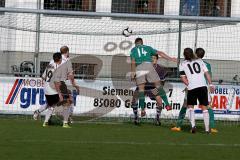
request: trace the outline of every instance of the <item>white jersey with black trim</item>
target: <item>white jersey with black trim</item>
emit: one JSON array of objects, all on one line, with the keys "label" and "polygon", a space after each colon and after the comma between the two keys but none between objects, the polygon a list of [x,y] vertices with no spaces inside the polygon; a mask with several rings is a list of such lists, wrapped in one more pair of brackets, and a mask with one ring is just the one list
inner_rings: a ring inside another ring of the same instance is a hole
[{"label": "white jersey with black trim", "polygon": [[204,73],[208,71],[208,70],[204,62],[200,59],[198,59],[191,61],[185,60],[181,63],[179,67],[180,75],[181,76],[186,76],[188,80],[189,84],[188,86],[188,90],[190,90],[201,87],[206,86],[207,86],[205,78]]},{"label": "white jersey with black trim", "polygon": [[42,73],[42,78],[44,81],[44,91],[45,95],[53,95],[58,94],[58,93],[54,87],[53,89],[50,85],[50,82],[56,69],[60,66],[55,63],[51,63],[53,64],[49,64],[46,68],[43,74]]}]

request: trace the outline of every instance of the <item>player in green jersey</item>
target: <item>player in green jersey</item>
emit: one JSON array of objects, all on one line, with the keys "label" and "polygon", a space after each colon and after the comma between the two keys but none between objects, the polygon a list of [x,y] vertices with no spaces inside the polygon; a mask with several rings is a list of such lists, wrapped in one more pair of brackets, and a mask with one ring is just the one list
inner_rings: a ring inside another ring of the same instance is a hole
[{"label": "player in green jersey", "polygon": [[[161,112],[163,108],[162,100],[164,102],[164,108],[167,110],[171,110],[171,106],[169,106],[165,105],[165,104],[169,104],[167,96],[165,91],[163,88],[165,81],[165,80],[167,73],[164,68],[157,63],[159,58],[157,54],[153,56],[152,57],[152,61],[154,68],[156,71],[161,81],[161,88],[159,91],[159,95],[155,96],[152,91],[155,87],[154,84],[147,82],[145,85],[144,92],[145,96],[147,96],[152,100],[157,102],[156,105],[156,112],[155,121],[154,121],[157,126],[161,125],[160,118]],[[134,124],[137,125],[139,124],[138,109],[138,94],[139,90],[138,87],[137,87],[134,92],[132,99],[131,106],[133,110],[134,116]]]},{"label": "player in green jersey", "polygon": [[[136,38],[135,42],[135,46],[131,51],[130,58],[131,56],[131,79],[136,81],[137,86],[139,89],[138,97],[139,101],[139,105],[141,109],[141,116],[145,116],[146,112],[145,111],[145,99],[144,90],[146,82],[153,83],[155,88],[152,91],[153,95],[156,96],[160,95],[161,96],[159,91],[161,90],[160,78],[159,77],[156,71],[153,66],[152,61],[152,56],[156,55],[157,54],[163,58],[170,61],[177,62],[177,59],[175,58],[170,57],[166,54],[165,53],[152,48],[152,47],[145,45],[143,45],[143,41],[142,38]],[[169,106],[171,105],[167,104],[165,104]]]}]

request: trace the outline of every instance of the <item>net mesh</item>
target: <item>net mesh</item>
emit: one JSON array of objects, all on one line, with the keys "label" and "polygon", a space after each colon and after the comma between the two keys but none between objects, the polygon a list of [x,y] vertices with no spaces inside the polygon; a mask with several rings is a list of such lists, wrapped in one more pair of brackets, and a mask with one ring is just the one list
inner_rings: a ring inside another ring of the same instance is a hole
[{"label": "net mesh", "polygon": [[[132,116],[132,109],[129,107],[132,95],[130,90],[134,90],[135,85],[129,82],[130,61],[129,56],[130,51],[134,44],[135,38],[142,37],[145,44],[149,45],[174,57],[178,56],[178,48],[179,42],[181,47],[180,58],[183,58],[182,53],[183,49],[187,47],[195,48],[200,47],[204,48],[206,52],[205,59],[212,64],[213,79],[219,88],[216,93],[217,97],[215,101],[215,110],[219,113],[229,114],[228,116],[217,114],[216,119],[235,120],[239,121],[239,89],[238,84],[240,72],[238,69],[240,66],[239,46],[240,38],[240,28],[239,23],[235,22],[196,21],[194,20],[184,21],[165,19],[148,19],[126,18],[100,17],[81,17],[77,16],[40,14],[40,18],[37,22],[38,15],[33,13],[15,13],[5,12],[0,15],[0,54],[1,58],[0,69],[1,76],[7,76],[7,78],[1,78],[1,82],[3,86],[0,96],[4,97],[1,101],[1,113],[30,114],[43,103],[43,95],[41,86],[37,86],[36,78],[23,78],[23,76],[28,76],[37,71],[38,76],[44,70],[46,66],[52,58],[52,53],[57,52],[61,46],[66,45],[70,48],[71,58],[76,76],[81,87],[81,95],[76,97],[76,103],[75,114],[82,116],[84,120],[99,121],[99,119],[105,120],[111,117],[111,122],[123,118]],[[165,86],[168,98],[175,110],[168,112],[165,109],[162,113],[162,117],[168,119],[173,119],[177,117],[184,98],[182,91],[185,87],[180,83],[173,81],[168,81]],[[177,64],[161,59],[158,62],[163,65],[169,73],[168,78],[177,78]],[[147,98],[148,114],[147,118],[154,118],[156,103]],[[233,86],[236,94],[223,93],[225,88],[229,89],[229,93]],[[230,112],[228,111],[229,107],[224,102],[225,99],[231,102]],[[36,57],[36,47],[39,46],[39,53]],[[26,79],[32,80],[31,84],[26,82]],[[37,57],[38,64],[34,63]],[[181,35],[181,41],[179,41],[179,35]],[[227,83],[227,87],[222,85]],[[221,99],[222,94],[225,98]],[[115,9],[114,12],[120,12]],[[40,68],[38,71],[35,67]]]},{"label": "net mesh", "polygon": [[[83,17],[47,15],[40,15],[39,38],[39,43],[36,41],[37,21],[37,14],[22,13],[11,13],[5,12],[0,18],[1,22],[0,26],[1,36],[0,34],[1,50],[5,52],[14,52],[19,51],[17,56],[21,58],[30,57],[29,61],[33,61],[34,57],[32,52],[36,52],[36,47],[38,43],[40,52],[39,61],[45,62],[50,58],[47,53],[58,51],[62,45],[68,45],[71,49],[72,54],[112,55],[121,54],[128,55],[131,48],[136,37],[143,37],[145,43],[167,53],[171,56],[177,57],[178,53],[179,25],[179,20],[164,20],[134,19],[102,17]],[[193,47],[191,48],[201,47],[205,49],[208,54],[204,57],[210,60],[216,62],[215,74],[218,78],[227,81],[231,81],[234,75],[240,73],[233,69],[238,67],[237,62],[239,59],[238,50],[239,38],[239,23],[227,22],[222,23],[198,21],[183,21],[181,24],[181,50],[187,47]],[[17,59],[9,58],[8,67],[1,67],[3,73],[10,70],[11,65],[16,64]],[[220,60],[227,61],[220,64]],[[9,53],[8,57],[13,55],[13,53]],[[173,66],[170,63],[169,67]]]},{"label": "net mesh", "polygon": [[[85,17],[63,16],[41,15],[40,20],[40,32],[43,33],[66,34],[81,35],[89,35],[100,36],[113,35],[117,36],[118,35],[122,36],[123,30],[129,28],[129,31],[132,31],[131,35],[149,35],[160,34],[175,33],[179,32],[179,20],[155,20],[137,19],[115,18],[105,17],[101,18],[97,17]],[[36,14],[18,13],[6,13],[0,17],[1,22],[0,26],[3,28],[23,31],[36,32]],[[181,32],[194,31],[192,30],[211,28],[227,25],[229,24],[224,23],[202,22],[198,22],[198,26],[196,28],[196,22],[189,21],[183,24]]]}]

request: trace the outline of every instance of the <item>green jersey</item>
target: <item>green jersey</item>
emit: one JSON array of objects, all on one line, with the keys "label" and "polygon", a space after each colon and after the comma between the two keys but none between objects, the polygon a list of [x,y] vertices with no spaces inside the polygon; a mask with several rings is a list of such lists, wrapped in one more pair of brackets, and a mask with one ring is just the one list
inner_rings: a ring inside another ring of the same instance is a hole
[{"label": "green jersey", "polygon": [[[212,74],[211,67],[210,63],[209,63],[205,61],[203,61],[205,64],[208,70],[208,74],[209,73],[211,78],[212,78]],[[205,79],[208,85],[208,83],[206,77],[205,78]]]},{"label": "green jersey", "polygon": [[131,50],[131,52],[130,56],[132,60],[134,59],[136,63],[136,65],[139,65],[143,63],[144,62],[152,62],[152,57],[154,54],[155,56],[157,52],[158,51],[149,46],[144,45],[140,45],[135,47]]}]

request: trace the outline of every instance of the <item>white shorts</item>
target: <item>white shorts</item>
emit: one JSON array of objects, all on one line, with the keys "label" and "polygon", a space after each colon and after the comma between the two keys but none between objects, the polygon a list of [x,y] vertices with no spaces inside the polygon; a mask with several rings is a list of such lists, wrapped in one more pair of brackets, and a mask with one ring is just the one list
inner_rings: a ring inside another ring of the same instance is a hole
[{"label": "white shorts", "polygon": [[141,64],[136,67],[136,81],[137,85],[142,84],[147,82],[152,83],[160,81],[160,79],[155,69],[154,68],[152,63],[150,62],[145,62]]}]

